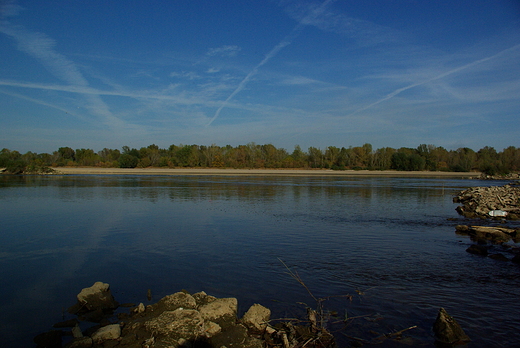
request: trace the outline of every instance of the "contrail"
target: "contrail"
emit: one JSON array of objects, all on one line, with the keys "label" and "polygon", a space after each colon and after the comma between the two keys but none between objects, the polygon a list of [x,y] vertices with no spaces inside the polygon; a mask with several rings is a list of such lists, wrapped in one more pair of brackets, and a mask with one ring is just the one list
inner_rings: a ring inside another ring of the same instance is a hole
[{"label": "contrail", "polygon": [[299,22],[295,28],[278,44],[271,50],[259,64],[252,69],[240,83],[237,88],[233,91],[217,110],[212,118],[205,127],[210,126],[218,117],[223,109],[226,107],[230,100],[243,90],[249,81],[258,71],[258,69],[267,63],[271,59],[278,54],[280,50],[289,45],[300,33],[306,24],[310,22],[323,12],[328,5],[328,4],[336,0],[326,0],[316,9],[310,14]]},{"label": "contrail", "polygon": [[368,109],[376,105],[388,100],[405,91],[413,88],[419,86],[426,84],[433,81],[438,80],[455,73],[496,58],[508,52],[516,49],[520,47],[520,43],[497,53],[492,56],[481,59],[457,68],[451,70],[429,79],[421,82],[412,84],[408,86],[398,89],[387,95],[381,99],[369,105],[355,111],[347,116],[348,117],[360,112]]}]

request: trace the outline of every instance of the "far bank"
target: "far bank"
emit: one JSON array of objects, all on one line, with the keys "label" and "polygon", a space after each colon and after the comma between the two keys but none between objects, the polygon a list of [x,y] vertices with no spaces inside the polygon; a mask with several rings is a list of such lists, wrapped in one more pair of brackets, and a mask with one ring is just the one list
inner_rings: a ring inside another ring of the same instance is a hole
[{"label": "far bank", "polygon": [[223,175],[232,176],[237,175],[260,176],[381,176],[404,177],[439,177],[462,178],[476,178],[480,176],[481,172],[467,172],[413,171],[395,171],[391,170],[381,171],[357,170],[344,170],[344,171],[325,169],[229,169],[207,168],[107,168],[85,167],[56,167],[54,168],[59,174],[68,175]]}]

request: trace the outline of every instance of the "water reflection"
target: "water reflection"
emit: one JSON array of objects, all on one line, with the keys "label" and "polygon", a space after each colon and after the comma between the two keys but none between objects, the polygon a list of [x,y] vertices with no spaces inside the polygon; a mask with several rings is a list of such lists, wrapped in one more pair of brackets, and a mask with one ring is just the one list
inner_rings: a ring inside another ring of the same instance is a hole
[{"label": "water reflection", "polygon": [[[32,334],[46,330],[51,323],[61,320],[61,308],[71,305],[78,290],[100,280],[110,283],[121,303],[144,301],[146,289],[152,288],[157,298],[184,288],[193,292],[203,290],[214,296],[237,296],[242,310],[256,301],[273,308],[275,316],[297,315],[303,308],[295,303],[310,301],[306,292],[286,274],[278,258],[282,259],[297,271],[317,296],[365,293],[350,303],[333,300],[329,305],[353,315],[380,313],[384,318],[377,329],[386,332],[419,324],[423,339],[427,338],[438,307],[443,306],[460,321],[475,341],[482,346],[510,345],[520,339],[513,327],[518,324],[519,268],[511,263],[498,264],[493,260],[466,254],[465,250],[471,242],[454,234],[454,223],[446,219],[457,217],[451,198],[454,193],[465,188],[489,183],[465,180],[412,178],[232,177],[65,176],[47,177],[0,177],[0,218],[2,222],[0,237],[0,277],[8,280],[0,290],[4,302],[0,306],[5,318],[0,324],[2,336],[13,337],[14,342],[29,342]],[[479,338],[480,327],[492,327],[495,333]]]}]

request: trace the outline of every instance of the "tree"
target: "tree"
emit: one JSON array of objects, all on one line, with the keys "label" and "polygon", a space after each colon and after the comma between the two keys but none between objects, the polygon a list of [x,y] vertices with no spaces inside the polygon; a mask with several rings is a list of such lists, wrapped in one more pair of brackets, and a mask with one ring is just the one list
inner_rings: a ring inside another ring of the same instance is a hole
[{"label": "tree", "polygon": [[119,166],[121,168],[135,168],[139,162],[139,158],[135,156],[128,153],[125,153],[120,156],[118,160]]},{"label": "tree", "polygon": [[58,160],[58,165],[66,165],[70,162],[74,162],[75,160],[75,152],[72,148],[68,147],[60,147],[58,150],[59,157]]}]

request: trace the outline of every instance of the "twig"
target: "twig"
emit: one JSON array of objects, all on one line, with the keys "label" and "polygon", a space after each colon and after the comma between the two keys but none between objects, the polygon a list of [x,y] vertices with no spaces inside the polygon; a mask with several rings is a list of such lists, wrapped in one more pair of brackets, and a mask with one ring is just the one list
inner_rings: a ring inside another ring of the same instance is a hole
[{"label": "twig", "polygon": [[304,287],[312,298],[317,302],[320,302],[312,293],[300,277],[297,272],[293,272],[279,257],[278,259],[284,266],[287,270],[289,275]]}]

